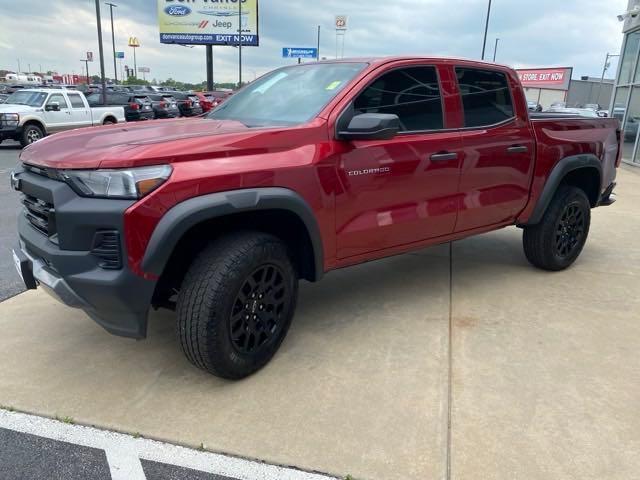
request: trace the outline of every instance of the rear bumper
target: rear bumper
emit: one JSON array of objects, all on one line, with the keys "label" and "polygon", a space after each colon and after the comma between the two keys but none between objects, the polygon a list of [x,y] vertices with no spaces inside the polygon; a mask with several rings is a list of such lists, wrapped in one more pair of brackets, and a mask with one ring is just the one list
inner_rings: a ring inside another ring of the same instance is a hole
[{"label": "rear bumper", "polygon": [[[156,282],[137,276],[126,267],[126,254],[122,223],[128,202],[76,197],[66,185],[60,182],[27,172],[20,172],[21,189],[31,195],[38,189],[44,198],[49,193],[53,197],[44,199],[55,205],[55,220],[58,231],[56,236],[50,237],[35,228],[23,213],[18,218],[19,243],[14,251],[18,259],[27,288],[42,287],[45,291],[67,306],[84,310],[92,319],[112,334],[139,339],[146,337],[148,312]],[[106,230],[118,232],[119,236],[123,267],[119,269],[107,269],[101,266],[101,258],[95,254],[94,240],[97,233]]]},{"label": "rear bumper", "polygon": [[126,121],[134,121],[149,120],[154,119],[155,115],[153,111],[149,111],[147,112],[129,112],[126,116]]},{"label": "rear bumper", "polygon": [[614,190],[616,186],[616,182],[612,182],[605,190],[602,194],[597,206],[609,206],[616,202],[616,196]]}]

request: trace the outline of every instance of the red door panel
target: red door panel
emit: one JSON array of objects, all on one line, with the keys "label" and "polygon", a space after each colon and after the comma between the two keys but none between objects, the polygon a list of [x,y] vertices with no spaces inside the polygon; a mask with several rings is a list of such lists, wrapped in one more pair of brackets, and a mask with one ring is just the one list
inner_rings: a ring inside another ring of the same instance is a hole
[{"label": "red door panel", "polygon": [[[341,193],[336,197],[336,217],[337,257],[342,258],[410,243],[452,233],[455,225],[458,206],[458,181],[462,154],[459,132],[431,133],[401,135],[390,141],[352,142],[351,148],[341,154],[339,159],[338,172],[342,185]],[[432,161],[431,156],[445,151],[457,155],[457,158]]]}]

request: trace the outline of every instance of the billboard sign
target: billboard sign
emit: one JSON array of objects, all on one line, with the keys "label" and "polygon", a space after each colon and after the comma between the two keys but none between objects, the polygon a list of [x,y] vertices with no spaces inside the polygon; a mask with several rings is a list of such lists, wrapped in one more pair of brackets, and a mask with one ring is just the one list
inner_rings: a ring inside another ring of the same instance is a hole
[{"label": "billboard sign", "polygon": [[175,44],[212,45],[238,45],[240,40],[239,35],[239,26],[241,29],[243,46],[259,46],[258,17],[258,0],[241,0],[241,5],[236,1],[229,2],[202,0],[192,0],[188,2],[172,0],[157,0],[158,18],[161,43]]},{"label": "billboard sign", "polygon": [[116,52],[116,58],[120,59],[124,59],[125,57],[125,52]]},{"label": "billboard sign", "polygon": [[572,73],[572,67],[565,68],[552,68],[530,69],[520,69],[516,70],[523,88],[537,88],[557,90],[568,90],[570,84]]},{"label": "billboard sign", "polygon": [[86,60],[89,62],[93,62],[93,52],[88,51],[87,53],[86,51]]},{"label": "billboard sign", "polygon": [[335,18],[335,24],[336,30],[347,30],[348,17],[345,15],[337,15]]},{"label": "billboard sign", "polygon": [[283,58],[317,58],[318,51],[317,48],[305,48],[287,47],[282,48],[282,54]]},{"label": "billboard sign", "polygon": [[138,67],[138,72],[141,73],[150,73],[150,68],[148,67]]}]

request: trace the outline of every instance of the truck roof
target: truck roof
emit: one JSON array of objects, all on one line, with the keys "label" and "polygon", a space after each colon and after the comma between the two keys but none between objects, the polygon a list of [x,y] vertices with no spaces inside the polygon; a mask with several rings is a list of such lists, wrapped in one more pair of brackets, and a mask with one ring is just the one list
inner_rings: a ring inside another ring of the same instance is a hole
[{"label": "truck roof", "polygon": [[433,55],[416,55],[414,56],[397,56],[375,57],[358,57],[338,59],[331,59],[323,60],[319,63],[345,63],[362,62],[372,64],[384,64],[399,61],[409,61],[413,60],[445,62],[449,62],[453,63],[458,62],[470,63],[489,66],[496,66],[506,68],[512,68],[506,65],[492,62],[460,57],[441,56]]}]

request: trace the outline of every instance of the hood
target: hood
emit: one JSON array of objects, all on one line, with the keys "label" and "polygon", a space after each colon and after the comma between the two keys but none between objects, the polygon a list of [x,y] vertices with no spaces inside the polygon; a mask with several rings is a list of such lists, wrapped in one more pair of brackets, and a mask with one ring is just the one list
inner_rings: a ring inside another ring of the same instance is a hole
[{"label": "hood", "polygon": [[217,152],[227,152],[238,147],[238,141],[263,129],[249,129],[240,122],[199,118],[188,118],[175,120],[162,120],[78,129],[53,135],[36,142],[23,150],[20,159],[25,163],[52,168],[77,169],[110,168],[122,168],[174,162],[186,159],[209,158]]},{"label": "hood", "polygon": [[0,104],[0,113],[30,113],[35,112],[43,109],[24,105],[3,103],[5,104]]}]

